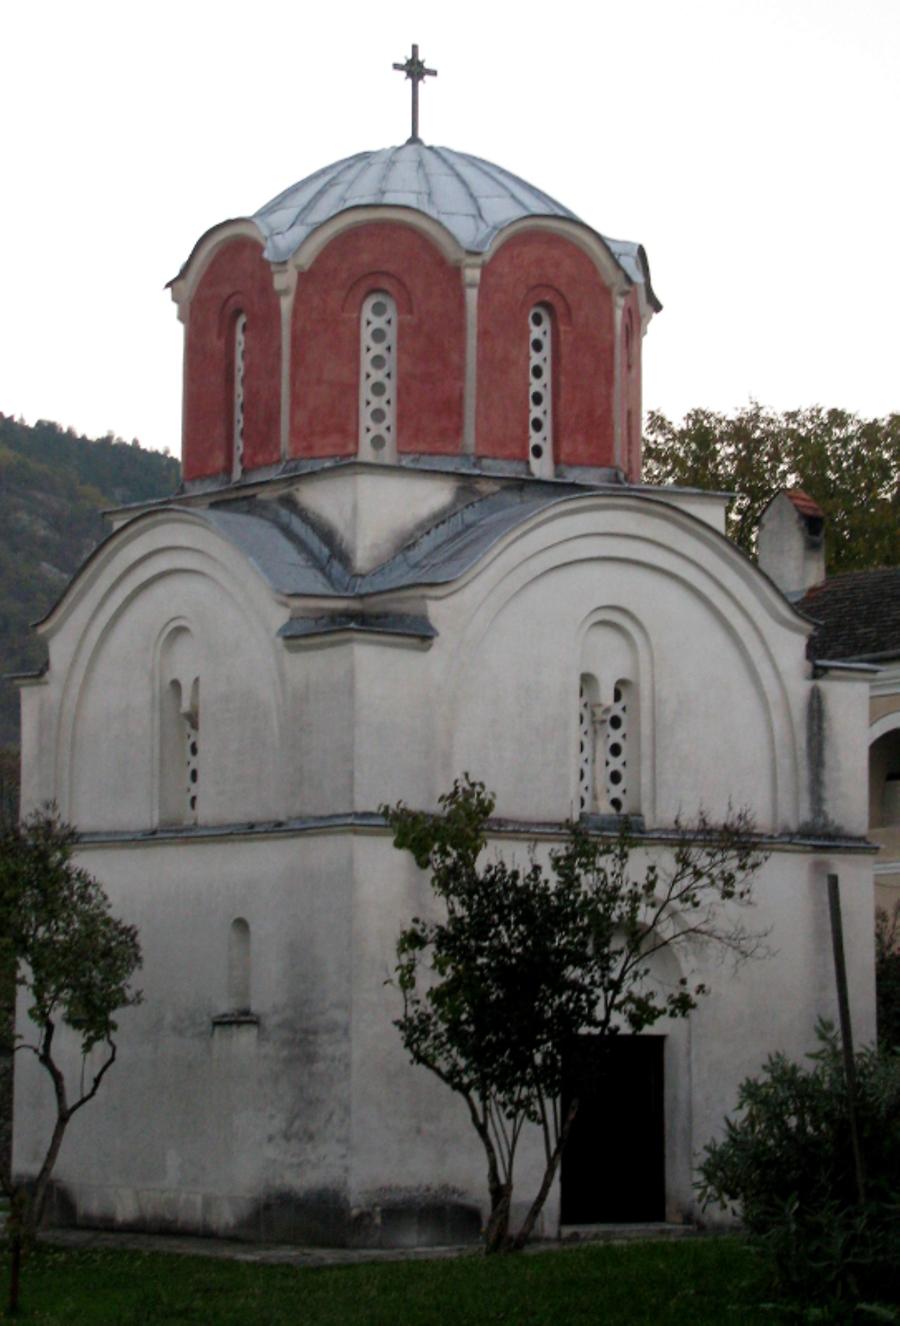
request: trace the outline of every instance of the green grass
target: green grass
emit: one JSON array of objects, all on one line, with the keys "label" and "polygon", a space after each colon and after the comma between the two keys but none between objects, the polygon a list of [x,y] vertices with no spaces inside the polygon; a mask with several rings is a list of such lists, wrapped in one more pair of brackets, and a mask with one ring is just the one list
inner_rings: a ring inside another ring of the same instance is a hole
[{"label": "green grass", "polygon": [[[73,1251],[42,1247],[31,1256],[23,1272],[21,1322],[150,1326],[156,1323],[248,1324],[322,1326],[456,1326],[460,1323],[502,1323],[506,1326],[612,1326],[647,1322],[659,1326],[723,1326],[779,1320],[772,1311],[758,1307],[753,1256],[736,1238],[617,1246],[593,1246],[514,1257],[485,1259],[476,1255],[447,1260],[370,1264],[317,1269],[258,1265],[188,1256],[105,1251]],[[5,1265],[0,1285],[5,1307],[7,1285]]]}]

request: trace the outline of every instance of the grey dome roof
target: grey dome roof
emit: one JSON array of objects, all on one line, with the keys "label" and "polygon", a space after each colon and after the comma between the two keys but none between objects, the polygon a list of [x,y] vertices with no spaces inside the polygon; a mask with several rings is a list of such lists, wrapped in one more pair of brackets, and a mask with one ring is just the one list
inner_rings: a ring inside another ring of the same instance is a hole
[{"label": "grey dome roof", "polygon": [[[580,218],[553,198],[503,168],[474,156],[417,142],[409,142],[401,146],[360,153],[327,166],[295,184],[259,209],[252,218],[266,239],[265,256],[274,263],[287,260],[312,231],[332,217],[350,208],[375,205],[409,207],[440,221],[467,252],[484,252],[500,229],[524,217],[557,217],[579,222]],[[601,237],[630,279],[645,284],[651,302],[658,307],[650,286],[648,265],[641,245]]]}]

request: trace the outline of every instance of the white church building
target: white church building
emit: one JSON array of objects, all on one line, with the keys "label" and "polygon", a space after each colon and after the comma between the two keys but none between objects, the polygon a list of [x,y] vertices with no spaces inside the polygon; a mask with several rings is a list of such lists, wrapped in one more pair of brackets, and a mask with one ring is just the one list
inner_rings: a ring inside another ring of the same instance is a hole
[{"label": "white church building", "polygon": [[[172,499],[117,512],[116,525],[38,628],[50,651],[47,671],[22,683],[23,809],[52,800],[83,835],[79,860],[105,884],[116,914],[140,927],[144,1003],[120,1015],[119,1059],[94,1102],[72,1122],[56,1167],[56,1218],[97,1226],[371,1247],[477,1239],[487,1200],[484,1158],[460,1100],[406,1057],[394,1025],[400,997],[390,985],[399,928],[428,905],[427,880],[395,849],[378,807],[399,800],[428,809],[464,770],[497,794],[492,842],[506,855],[548,850],[573,816],[609,832],[628,813],[649,850],[663,852],[676,818],[749,807],[769,855],[756,880],[753,927],[768,930],[769,955],[733,971],[700,951],[691,960],[713,989],[692,1017],[622,1041],[621,1094],[585,1110],[582,1147],[548,1200],[542,1231],[607,1221],[693,1219],[695,1160],[734,1104],[737,1083],[777,1049],[799,1057],[813,1046],[816,1017],[836,1013],[825,874],[840,876],[851,998],[860,1042],[874,1035],[872,860],[865,841],[868,673],[806,656],[811,624],[724,535],[724,495],[641,484],[642,337],[659,306],[641,246],[608,238],[529,183],[482,159],[412,139],[402,147],[358,153],[296,183],[249,218],[224,222],[201,237],[171,288],[185,330],[183,487]],[[51,1086],[29,1056],[18,1056],[14,1170],[35,1173],[49,1132]],[[520,1171],[518,1198],[534,1196],[537,1150]]]}]

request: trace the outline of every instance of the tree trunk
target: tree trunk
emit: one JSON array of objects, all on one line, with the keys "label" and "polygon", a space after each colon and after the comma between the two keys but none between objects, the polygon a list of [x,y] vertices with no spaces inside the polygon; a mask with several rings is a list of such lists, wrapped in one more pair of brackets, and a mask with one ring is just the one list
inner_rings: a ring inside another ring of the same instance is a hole
[{"label": "tree trunk", "polygon": [[510,1250],[509,1233],[509,1223],[512,1183],[491,1185],[491,1212],[485,1232],[485,1254],[489,1255]]},{"label": "tree trunk", "polygon": [[554,1180],[569,1133],[578,1109],[579,1101],[577,1097],[571,1103],[558,1140],[545,1171],[540,1187],[521,1227],[511,1242],[511,1250],[520,1251],[530,1236]]},{"label": "tree trunk", "polygon": [[61,1146],[70,1115],[67,1113],[58,1115],[48,1149],[36,1180],[31,1197],[25,1206],[22,1222],[26,1239],[35,1239],[42,1219],[50,1177]]}]

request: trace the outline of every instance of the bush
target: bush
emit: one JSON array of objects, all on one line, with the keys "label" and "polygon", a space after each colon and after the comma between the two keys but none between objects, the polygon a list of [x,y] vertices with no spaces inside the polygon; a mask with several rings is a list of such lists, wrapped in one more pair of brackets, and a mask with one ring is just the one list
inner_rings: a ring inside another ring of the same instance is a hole
[{"label": "bush", "polygon": [[847,1095],[839,1044],[832,1025],[822,1022],[816,1030],[822,1047],[810,1056],[810,1067],[794,1063],[779,1053],[768,1058],[761,1077],[744,1080],[738,1092],[739,1117],[726,1120],[724,1138],[707,1146],[698,1187],[704,1207],[716,1202],[739,1213],[774,1279],[776,1290],[804,1304],[829,1302],[841,1306],[868,1300],[897,1301],[898,1291],[896,1268],[900,1261],[900,1058],[867,1049],[857,1054],[857,1117],[865,1175],[865,1202],[858,1201],[849,1128]]},{"label": "bush", "polygon": [[876,994],[878,1041],[884,1051],[900,1053],[900,901],[890,914],[883,908],[878,909],[876,915]]}]

